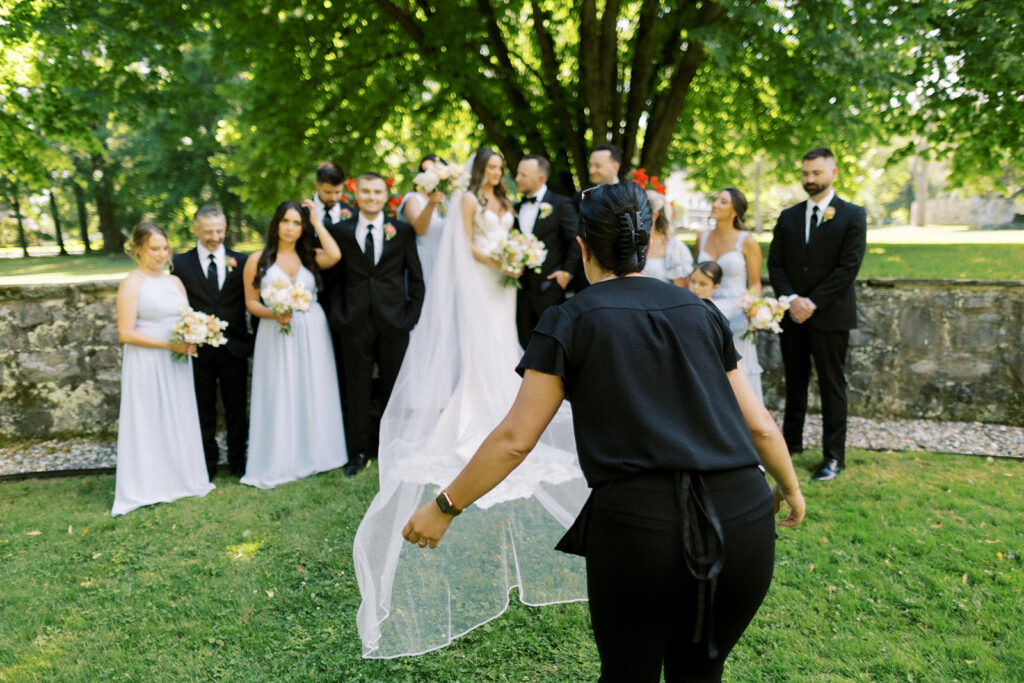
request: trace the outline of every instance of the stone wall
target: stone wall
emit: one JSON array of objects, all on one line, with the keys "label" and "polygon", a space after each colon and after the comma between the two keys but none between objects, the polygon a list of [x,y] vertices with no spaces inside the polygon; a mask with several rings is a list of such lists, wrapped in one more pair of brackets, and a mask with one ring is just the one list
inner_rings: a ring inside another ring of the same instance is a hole
[{"label": "stone wall", "polygon": [[116,328],[115,303],[118,281],[57,285],[0,286],[0,436],[10,438],[74,434],[109,435],[115,433],[119,406],[121,349]]},{"label": "stone wall", "polygon": [[[873,417],[977,421],[1024,426],[1024,282],[866,280],[858,282],[859,328],[851,334],[849,385],[850,414]],[[119,397],[121,347],[117,341],[115,314],[116,281],[69,285],[0,286],[0,438],[40,437],[65,434],[110,435],[116,431]],[[777,338],[763,333],[758,340],[766,403],[771,408],[782,408],[783,374]],[[814,410],[819,403],[813,377],[809,397]]]},{"label": "stone wall", "polygon": [[[1024,281],[1002,282],[875,279],[857,281],[858,328],[851,333],[848,363],[848,394],[850,414],[866,417],[921,418],[958,421],[975,421],[1024,426]],[[758,344],[766,406],[783,408],[784,377],[778,341],[773,335],[759,335]],[[809,398],[814,411],[819,407],[815,380],[812,376]]]},{"label": "stone wall", "polygon": [[[965,225],[975,228],[992,228],[1012,221],[1015,215],[1024,212],[1024,200],[974,196],[963,198],[931,198],[927,200],[925,208],[926,213],[925,220],[926,224],[943,225]],[[912,205],[912,215],[916,216],[919,204],[915,201]]]}]

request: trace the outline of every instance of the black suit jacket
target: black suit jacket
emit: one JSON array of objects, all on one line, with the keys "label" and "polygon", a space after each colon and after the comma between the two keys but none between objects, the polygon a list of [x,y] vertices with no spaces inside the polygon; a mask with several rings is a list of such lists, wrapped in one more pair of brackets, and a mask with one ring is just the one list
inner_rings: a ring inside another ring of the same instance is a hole
[{"label": "black suit jacket", "polygon": [[380,261],[375,266],[355,238],[358,215],[355,211],[353,217],[334,226],[329,230],[341,249],[342,257],[338,264],[324,273],[325,286],[330,292],[329,320],[331,327],[342,334],[342,339],[351,334],[361,334],[371,322],[382,335],[391,336],[408,333],[419,319],[425,292],[422,270],[416,247],[415,232],[409,224],[389,217],[385,219],[385,226],[392,225],[395,230],[394,237],[384,240]]},{"label": "black suit jacket", "polygon": [[[533,227],[532,233],[545,244],[548,252],[539,274],[527,269],[520,278],[523,289],[531,299],[546,294],[549,290],[560,294],[561,290],[556,281],[546,279],[553,272],[563,270],[574,276],[580,267],[581,257],[576,238],[578,231],[578,216],[571,199],[547,190],[541,199],[540,204],[551,204],[551,213],[542,219],[540,211]],[[515,206],[517,216],[514,228],[519,229],[518,214],[523,202],[518,202]]]},{"label": "black suit jacket", "polygon": [[[205,266],[200,263],[197,247],[174,256],[172,260],[172,270],[182,281],[186,290],[190,306],[195,310],[214,315],[229,324],[224,333],[227,341],[224,347],[234,356],[243,359],[253,352],[253,335],[248,331],[242,274],[248,255],[225,248],[228,269],[223,285],[218,292],[207,280]],[[200,361],[211,360],[216,349],[205,346],[198,349]],[[233,258],[236,263],[233,267],[230,262]]]},{"label": "black suit jacket", "polygon": [[769,277],[776,296],[797,294],[811,299],[817,307],[814,313],[804,324],[814,329],[825,331],[853,330],[857,326],[854,282],[866,251],[866,214],[865,209],[834,196],[829,206],[835,209],[835,215],[829,220],[825,220],[812,232],[809,243],[805,243],[806,201],[785,210],[780,214],[769,250],[768,265]]}]

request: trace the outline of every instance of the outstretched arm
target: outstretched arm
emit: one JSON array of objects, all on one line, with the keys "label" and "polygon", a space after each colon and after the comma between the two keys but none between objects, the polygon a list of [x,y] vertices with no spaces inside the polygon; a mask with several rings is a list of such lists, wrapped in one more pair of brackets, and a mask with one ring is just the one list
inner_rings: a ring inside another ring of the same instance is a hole
[{"label": "outstretched arm", "polygon": [[800,524],[805,516],[806,506],[785,441],[771,415],[754,393],[742,368],[738,368],[726,373],[737,399],[755,447],[765,467],[776,483],[772,491],[775,502],[776,513],[780,510],[782,500],[786,501],[790,508],[788,516],[778,522],[779,525],[794,527]]},{"label": "outstretched arm", "polygon": [[[514,403],[507,415],[483,442],[470,461],[451,484],[445,489],[454,504],[460,509],[464,509],[495,487],[525,459],[557,412],[564,397],[564,390],[561,377],[527,369]],[[430,501],[417,510],[403,529],[403,537],[409,542],[434,548],[446,531],[454,516],[441,512],[435,501]]]}]

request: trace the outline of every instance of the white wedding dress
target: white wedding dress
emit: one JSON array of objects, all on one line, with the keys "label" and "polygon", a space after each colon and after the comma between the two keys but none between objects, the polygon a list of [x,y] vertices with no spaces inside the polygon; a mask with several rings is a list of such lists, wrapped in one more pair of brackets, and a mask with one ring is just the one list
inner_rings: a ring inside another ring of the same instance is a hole
[{"label": "white wedding dress", "polygon": [[[722,279],[718,287],[711,295],[713,301],[729,321],[733,334],[735,348],[742,357],[741,364],[758,399],[763,402],[761,379],[762,369],[758,360],[756,345],[752,339],[745,340],[741,338],[748,328],[746,316],[740,307],[740,301],[748,288],[748,278],[746,261],[742,251],[744,242],[750,234],[746,232],[741,232],[732,250],[720,256],[716,261],[723,271]],[[698,262],[715,261],[705,250],[705,245],[709,232],[704,232],[699,239]]]},{"label": "white wedding dress", "polygon": [[[380,489],[361,523],[354,539],[354,563],[362,598],[357,620],[365,657],[385,658],[423,653],[440,647],[501,614],[509,604],[509,591],[516,586],[522,603],[538,605],[587,599],[584,559],[554,551],[554,546],[578,514],[589,492],[578,464],[568,404],[564,404],[530,456],[504,481],[455,520],[436,549],[426,550],[405,542],[400,532],[414,511],[452,481],[512,405],[521,381],[514,370],[521,356],[515,325],[516,289],[501,286],[501,274],[473,260],[462,223],[460,194],[452,199],[424,308],[381,422],[379,459]],[[512,212],[500,215],[478,208],[473,221],[473,243],[487,254],[512,227]]]}]

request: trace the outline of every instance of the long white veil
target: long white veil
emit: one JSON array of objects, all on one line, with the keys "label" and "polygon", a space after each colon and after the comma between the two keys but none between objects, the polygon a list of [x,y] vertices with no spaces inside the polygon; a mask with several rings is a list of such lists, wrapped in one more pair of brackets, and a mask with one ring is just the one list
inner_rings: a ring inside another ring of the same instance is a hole
[{"label": "long white veil", "polygon": [[423,653],[438,648],[501,614],[507,608],[510,590],[517,586],[522,603],[538,605],[587,599],[584,560],[552,549],[587,499],[588,491],[578,464],[569,408],[565,403],[531,455],[507,479],[455,520],[437,548],[429,551],[404,542],[400,532],[413,512],[452,480],[510,408],[521,381],[514,371],[520,355],[514,320],[496,319],[491,298],[495,282],[472,258],[463,227],[460,193],[454,194],[450,207],[420,318],[381,423],[379,458],[380,488],[361,523],[354,541],[354,563],[362,598],[357,620],[365,657],[385,658]]}]

